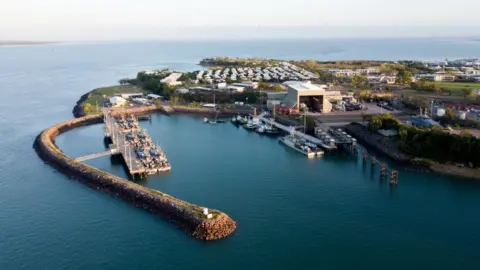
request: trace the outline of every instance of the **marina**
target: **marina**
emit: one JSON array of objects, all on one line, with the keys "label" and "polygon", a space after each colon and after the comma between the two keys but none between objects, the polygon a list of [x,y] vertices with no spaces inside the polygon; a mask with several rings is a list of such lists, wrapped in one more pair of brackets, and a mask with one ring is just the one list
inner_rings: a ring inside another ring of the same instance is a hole
[{"label": "marina", "polygon": [[124,114],[113,116],[109,109],[103,108],[104,122],[104,139],[109,145],[109,150],[104,152],[84,156],[76,158],[76,161],[82,162],[88,160],[109,155],[121,155],[124,161],[130,176],[140,175],[141,177],[171,170],[171,166],[159,144],[153,142],[146,130],[140,128],[137,118],[132,114],[128,117]]},{"label": "marina", "polygon": [[118,149],[118,153],[121,154],[129,171],[130,175],[150,175],[171,170],[171,166],[166,157],[162,149],[158,144],[154,144],[151,139],[146,130],[140,128],[138,121],[133,114],[128,117],[123,114],[119,117],[115,117],[105,109],[104,111],[105,133],[105,138],[111,141],[115,149]]},{"label": "marina", "polygon": [[323,155],[325,153],[313,144],[297,138],[295,137],[294,133],[281,138],[278,140],[285,145],[303,154],[309,158],[319,157]]},{"label": "marina", "polygon": [[[260,134],[271,135],[279,135],[284,132],[287,136],[279,140],[284,144],[287,145],[304,154],[308,157],[321,156],[325,153],[323,150],[328,151],[334,151],[338,149],[346,150],[355,154],[357,153],[356,148],[357,143],[356,139],[351,136],[341,129],[332,129],[328,127],[316,128],[315,131],[315,137],[305,133],[305,125],[296,127],[288,126],[282,124],[276,121],[273,117],[268,117],[268,112],[263,112],[257,116],[256,111],[255,108],[253,114],[249,116],[236,115],[231,118],[231,123],[235,125],[240,126],[249,131],[254,131]],[[205,118],[204,122],[209,124],[211,120]],[[304,133],[296,130],[303,127]],[[294,145],[298,144],[298,148]]]}]

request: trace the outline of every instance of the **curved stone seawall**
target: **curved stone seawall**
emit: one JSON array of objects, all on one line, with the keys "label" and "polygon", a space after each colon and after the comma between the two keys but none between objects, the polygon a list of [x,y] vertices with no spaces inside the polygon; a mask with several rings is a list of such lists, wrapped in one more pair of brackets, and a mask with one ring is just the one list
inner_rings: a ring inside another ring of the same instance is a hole
[{"label": "curved stone seawall", "polygon": [[[80,126],[99,123],[103,122],[103,114],[98,114],[78,118],[57,124],[48,128],[36,137],[34,147],[39,155],[44,161],[57,169],[66,175],[79,181],[97,190],[104,192],[131,203],[135,206],[149,211],[164,218],[168,221],[184,229],[186,233],[198,239],[207,240],[214,240],[226,237],[233,233],[236,228],[236,223],[226,214],[216,210],[208,210],[214,216],[208,220],[203,214],[203,207],[186,202],[159,191],[148,188],[134,183],[88,165],[81,163],[66,155],[55,145],[55,139],[59,134]],[[156,111],[156,107],[127,110],[126,113],[142,113]]]}]

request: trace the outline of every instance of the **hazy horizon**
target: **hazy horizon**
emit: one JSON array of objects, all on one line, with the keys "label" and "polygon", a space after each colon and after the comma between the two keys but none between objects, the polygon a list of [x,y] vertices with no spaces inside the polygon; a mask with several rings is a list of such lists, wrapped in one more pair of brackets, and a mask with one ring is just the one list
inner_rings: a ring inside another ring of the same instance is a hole
[{"label": "hazy horizon", "polygon": [[480,17],[476,14],[480,7],[480,1],[468,0],[457,0],[454,5],[443,5],[435,0],[408,0],[386,3],[382,0],[343,0],[329,1],[307,0],[244,0],[240,2],[230,3],[219,0],[206,0],[202,1],[186,0],[169,1],[147,0],[136,1],[128,0],[24,0],[20,1],[6,1],[0,10],[0,40],[67,41],[148,40],[182,39],[270,39],[287,38],[402,37],[437,37],[480,36]]},{"label": "hazy horizon", "polygon": [[196,27],[164,28],[160,29],[158,34],[152,34],[151,32],[158,31],[153,29],[136,29],[136,36],[119,36],[117,31],[111,30],[106,34],[99,36],[92,35],[81,38],[74,36],[66,36],[60,37],[50,36],[22,36],[7,38],[0,36],[0,42],[118,42],[141,41],[162,41],[177,40],[208,41],[221,40],[225,41],[246,40],[278,40],[301,39],[384,39],[407,38],[462,38],[475,40],[480,38],[480,30],[476,27],[417,27],[413,26],[391,27],[312,27],[308,27]]}]

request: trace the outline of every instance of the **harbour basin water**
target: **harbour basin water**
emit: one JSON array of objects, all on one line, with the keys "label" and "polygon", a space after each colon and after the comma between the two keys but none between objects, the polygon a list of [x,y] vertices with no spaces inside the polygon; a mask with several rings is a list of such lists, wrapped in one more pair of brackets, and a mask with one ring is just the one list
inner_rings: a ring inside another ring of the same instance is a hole
[{"label": "harbour basin water", "polygon": [[[142,126],[148,129],[150,135],[161,144],[173,166],[171,173],[151,177],[138,183],[166,192],[197,204],[215,207],[230,214],[238,223],[237,232],[226,240],[204,246],[188,255],[194,257],[212,253],[227,257],[226,262],[233,262],[240,269],[252,268],[255,261],[283,268],[341,267],[350,268],[356,265],[367,265],[369,269],[382,267],[403,258],[405,264],[389,266],[404,268],[413,260],[426,267],[439,260],[437,253],[457,253],[458,257],[445,258],[444,264],[470,266],[476,253],[468,247],[467,243],[477,237],[475,227],[472,223],[472,215],[478,200],[474,194],[480,185],[474,182],[456,181],[450,178],[429,174],[416,174],[400,170],[400,185],[394,188],[379,180],[379,169],[363,164],[360,157],[332,156],[311,160],[279,144],[277,140],[238,128],[229,123],[216,125],[204,124],[201,118],[186,116],[173,116],[155,115],[151,122],[142,122]],[[104,149],[101,124],[69,132],[59,137],[57,143],[70,156],[79,156]],[[126,178],[122,163],[112,164],[110,158],[104,157],[87,163]],[[184,234],[179,230],[162,226],[161,242],[170,242]],[[444,196],[456,201],[456,205],[438,202]],[[277,258],[292,256],[300,260],[286,261]],[[463,239],[457,238],[460,231],[470,236]],[[178,239],[180,246],[194,241]],[[69,142],[88,142],[89,144],[73,144]],[[463,251],[459,252],[458,247],[466,245]],[[458,198],[458,192],[466,193]],[[457,233],[451,233],[453,227]]]},{"label": "harbour basin water", "polygon": [[[419,174],[400,171],[398,188],[392,189],[358,161],[336,156],[310,160],[271,139],[225,124],[215,126],[203,124],[202,119],[186,116],[154,116],[151,123],[142,122],[154,139],[162,145],[172,166],[172,173],[150,177],[142,183],[192,202],[223,210],[238,222],[238,229],[231,237],[217,242],[205,243],[186,236],[181,230],[150,214],[70,180],[42,162],[31,148],[35,136],[46,127],[71,118],[72,106],[83,93],[96,87],[114,84],[120,78],[134,75],[138,70],[166,67],[182,70],[193,70],[201,58],[219,55],[306,59],[310,58],[327,59],[369,58],[384,59],[426,59],[461,56],[468,57],[478,51],[478,44],[452,42],[432,50],[429,42],[401,41],[402,46],[395,46],[395,41],[349,41],[298,42],[184,43],[157,43],[66,45],[0,48],[0,182],[0,269],[193,269],[314,269],[409,269],[480,269],[477,251],[480,247],[478,207],[480,203],[480,186],[478,182],[431,174]],[[61,136],[56,141],[65,152],[73,156],[80,156],[104,150],[102,125],[78,128]],[[110,158],[102,158],[88,163],[119,175],[125,174],[122,166],[111,164]],[[317,46],[341,46],[342,53],[322,54]],[[380,52],[371,43],[386,49]]]}]

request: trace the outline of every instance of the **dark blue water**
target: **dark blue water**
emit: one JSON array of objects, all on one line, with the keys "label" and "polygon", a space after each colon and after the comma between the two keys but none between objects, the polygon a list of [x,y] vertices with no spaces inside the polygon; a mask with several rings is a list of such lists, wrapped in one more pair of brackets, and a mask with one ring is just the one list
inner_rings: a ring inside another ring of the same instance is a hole
[{"label": "dark blue water", "polygon": [[[480,263],[477,255],[480,245],[478,208],[480,204],[480,183],[432,174],[414,174],[400,170],[399,185],[395,190],[378,180],[378,171],[372,171],[355,158],[333,157],[311,160],[286,149],[275,140],[239,129],[230,124],[204,125],[200,119],[184,116],[169,117],[158,115],[150,122],[141,123],[165,150],[173,168],[171,173],[152,177],[141,183],[195,203],[224,211],[238,222],[238,230],[230,237],[222,241],[207,243],[196,241],[162,220],[127,204],[69,180],[38,159],[31,147],[34,138],[44,127],[70,118],[72,105],[80,95],[92,88],[112,84],[119,78],[133,75],[139,70],[168,66],[182,70],[193,69],[200,58],[218,55],[288,58],[316,58],[326,46],[340,46],[341,41],[313,41],[299,44],[262,42],[248,43],[146,43],[0,48],[0,129],[2,136],[0,145],[0,269],[221,269],[352,269],[479,269]],[[404,58],[452,58],[480,51],[470,43],[448,42],[436,47],[439,53],[424,54],[427,41],[404,40],[410,47],[390,47],[390,54],[377,48],[393,45],[391,40],[382,40],[376,46],[380,56],[391,59]],[[75,130],[60,136],[57,142],[68,155],[79,156],[104,150],[101,124]],[[371,58],[375,53],[368,54],[370,41],[348,41],[337,58]],[[121,176],[126,175],[122,167],[106,157],[87,162]]]}]

